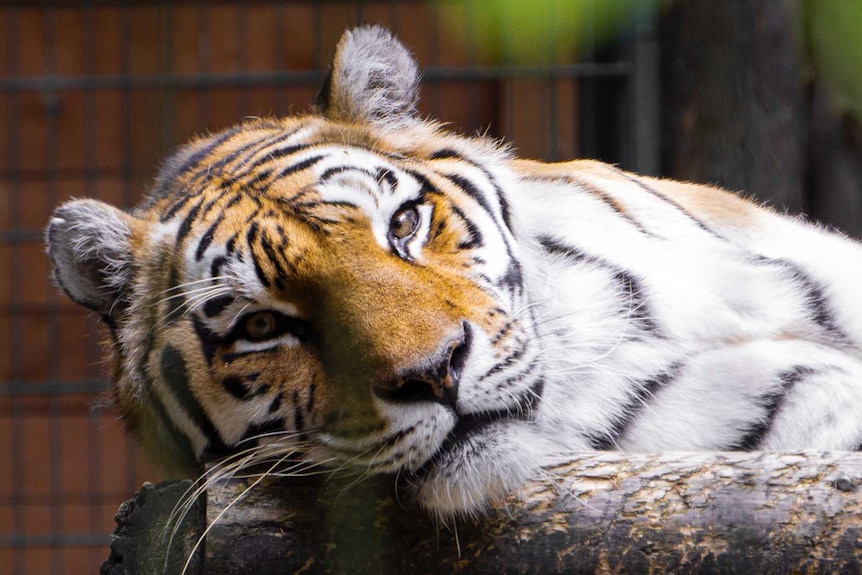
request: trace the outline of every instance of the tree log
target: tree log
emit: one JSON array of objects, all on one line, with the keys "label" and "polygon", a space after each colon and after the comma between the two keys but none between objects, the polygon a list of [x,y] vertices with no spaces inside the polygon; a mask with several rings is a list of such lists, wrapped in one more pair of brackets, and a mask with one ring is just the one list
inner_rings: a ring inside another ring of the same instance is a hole
[{"label": "tree log", "polygon": [[716,453],[646,455],[601,452],[586,454],[547,470],[543,479],[532,481],[480,519],[437,520],[399,498],[391,478],[379,477],[355,481],[266,480],[247,490],[251,480],[234,480],[209,489],[206,516],[213,525],[206,538],[205,572],[225,574],[256,573],[542,573],[862,573],[862,453]]},{"label": "tree log", "polygon": [[[176,527],[175,535],[171,537],[173,525],[171,520],[177,504],[188,492],[192,482],[186,481],[166,481],[155,485],[147,483],[129,500],[121,505],[115,517],[117,524],[113,537],[110,556],[102,565],[100,575],[156,575],[181,573],[185,567],[186,575],[198,575],[201,571],[201,555],[195,548],[201,536],[204,524],[203,501],[198,500]],[[194,553],[193,561],[186,560]]]}]

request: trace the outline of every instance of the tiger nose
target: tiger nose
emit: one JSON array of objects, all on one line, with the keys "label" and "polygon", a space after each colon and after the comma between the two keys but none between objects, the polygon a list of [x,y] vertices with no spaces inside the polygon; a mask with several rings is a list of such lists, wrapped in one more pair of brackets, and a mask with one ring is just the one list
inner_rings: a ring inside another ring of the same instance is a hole
[{"label": "tiger nose", "polygon": [[448,342],[433,356],[431,361],[424,363],[421,367],[403,372],[386,383],[374,385],[373,392],[382,399],[395,403],[437,402],[454,409],[456,404],[459,383],[471,346],[472,335],[469,325],[464,321],[462,328],[462,334],[454,340]]}]

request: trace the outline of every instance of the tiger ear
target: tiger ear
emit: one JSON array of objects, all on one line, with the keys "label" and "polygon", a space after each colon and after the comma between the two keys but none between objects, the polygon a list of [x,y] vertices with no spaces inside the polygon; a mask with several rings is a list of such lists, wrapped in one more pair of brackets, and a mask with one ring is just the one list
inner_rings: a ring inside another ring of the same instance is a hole
[{"label": "tiger ear", "polygon": [[323,115],[331,119],[350,122],[397,126],[417,119],[417,110],[419,73],[417,65],[410,53],[388,30],[378,26],[368,26],[346,31],[341,37],[327,76],[317,98],[317,106]]},{"label": "tiger ear", "polygon": [[112,206],[96,200],[85,199],[68,202],[54,211],[46,231],[46,240],[49,255],[53,264],[53,278],[72,300],[99,313],[107,321],[115,319],[125,306],[125,295],[131,283],[132,252],[131,243],[133,229],[143,222]]}]

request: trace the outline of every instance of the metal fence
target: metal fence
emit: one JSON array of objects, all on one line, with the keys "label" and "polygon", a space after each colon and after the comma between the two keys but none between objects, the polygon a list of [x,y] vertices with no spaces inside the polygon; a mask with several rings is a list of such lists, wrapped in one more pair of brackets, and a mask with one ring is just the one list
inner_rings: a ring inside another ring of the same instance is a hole
[{"label": "metal fence", "polygon": [[[96,197],[127,208],[144,192],[159,162],[174,146],[200,131],[220,129],[246,116],[300,112],[308,109],[342,29],[365,21],[390,26],[414,52],[424,71],[420,110],[463,132],[483,131],[515,143],[520,155],[548,159],[597,157],[645,172],[658,171],[655,50],[647,2],[632,1],[631,17],[642,25],[626,27],[625,37],[601,46],[585,43],[578,55],[540,65],[515,64],[471,46],[471,18],[459,4],[382,1],[209,2],[53,1],[39,2],[7,2],[0,17],[0,337],[0,573],[93,573],[106,557],[116,508],[146,480],[159,480],[159,473],[141,460],[112,413],[98,408],[98,396],[106,387],[98,346],[100,331],[95,318],[64,299],[50,285],[41,234],[51,209],[69,197]],[[583,33],[589,39],[590,21],[585,21]]]}]

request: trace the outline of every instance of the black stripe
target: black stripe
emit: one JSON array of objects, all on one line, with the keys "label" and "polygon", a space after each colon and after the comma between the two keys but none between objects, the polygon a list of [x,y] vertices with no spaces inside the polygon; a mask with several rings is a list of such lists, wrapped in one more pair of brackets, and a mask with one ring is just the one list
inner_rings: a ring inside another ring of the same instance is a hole
[{"label": "black stripe", "polygon": [[309,148],[313,145],[308,143],[293,145],[277,149],[267,154],[266,159],[268,161],[279,159],[296,153]]},{"label": "black stripe", "polygon": [[194,221],[200,212],[204,202],[203,198],[193,206],[183,220],[178,230],[175,242],[175,249],[179,250],[185,238],[189,233],[192,227]]},{"label": "black stripe", "polygon": [[374,173],[367,169],[356,166],[338,166],[329,168],[319,177],[318,181],[323,183],[335,176],[348,172],[358,172],[376,181]]},{"label": "black stripe", "polygon": [[480,247],[484,245],[484,239],[481,232],[474,222],[467,218],[463,211],[454,204],[450,204],[450,208],[460,219],[467,230],[467,239],[461,241],[458,246],[459,249],[471,249]]},{"label": "black stripe", "polygon": [[646,192],[674,208],[686,217],[702,230],[719,239],[727,241],[723,236],[705,224],[706,223],[699,219],[675,201],[659,192],[642,180],[624,171],[611,168],[617,173],[636,185]]},{"label": "black stripe", "polygon": [[499,202],[502,220],[507,229],[511,232],[513,231],[513,225],[512,227],[510,208],[504,192],[490,173],[482,168],[489,180],[496,193]]},{"label": "black stripe", "polygon": [[465,194],[472,198],[491,216],[492,220],[496,221],[494,213],[487,199],[474,183],[465,178],[455,174],[444,174],[444,177],[460,188]]},{"label": "black stripe", "polygon": [[237,399],[244,401],[248,400],[250,396],[249,388],[243,382],[241,378],[232,376],[222,379],[221,384],[230,395]]},{"label": "black stripe", "polygon": [[[163,446],[164,451],[176,451],[185,464],[193,465],[199,460],[190,439],[177,425],[170,417],[163,403],[155,391],[155,386],[148,368],[149,360],[155,344],[155,331],[151,328],[158,322],[156,307],[151,307],[148,322],[151,327],[145,331],[146,335],[140,361],[137,367],[138,373],[144,374],[145,380],[143,387],[143,392],[145,396],[146,405],[154,410],[158,418],[162,422],[161,429],[165,430],[172,437],[168,445]],[[167,255],[163,254],[160,267],[164,266]]]},{"label": "black stripe", "polygon": [[660,389],[673,381],[682,369],[683,364],[677,363],[672,365],[666,370],[649,379],[639,382],[630,382],[633,393],[629,398],[627,403],[611,419],[609,428],[604,430],[590,433],[587,438],[592,448],[598,450],[611,450],[619,448],[619,442],[623,437],[630,426],[645,408],[649,400]]},{"label": "black stripe", "polygon": [[275,249],[269,240],[265,235],[261,234],[259,237],[259,242],[267,257],[271,263],[275,268],[276,273],[275,282],[275,288],[282,291],[285,287],[285,282],[288,277],[288,275]]},{"label": "black stripe", "polygon": [[283,395],[283,391],[279,390],[271,402],[268,408],[268,414],[272,414],[279,410],[281,406]]},{"label": "black stripe", "polygon": [[304,421],[300,403],[299,398],[298,392],[294,391],[292,395],[292,399],[294,407],[294,429],[298,431],[303,430],[304,426]]},{"label": "black stripe", "polygon": [[246,242],[250,249],[252,248],[256,240],[259,233],[259,225],[257,221],[252,221],[249,227],[246,231]]},{"label": "black stripe", "polygon": [[[519,361],[523,356],[526,351],[526,346],[521,346],[512,353],[498,362],[484,374],[480,377],[480,381],[484,380],[493,375],[511,367],[513,363]],[[492,345],[496,344],[498,342],[492,342]],[[511,326],[511,321],[508,325],[506,326]]]},{"label": "black stripe", "polygon": [[[460,187],[466,194],[475,199],[479,204],[489,215],[494,223],[498,225],[498,221],[488,202],[488,200],[475,184],[469,180],[455,174],[442,174],[449,180]],[[494,189],[499,205],[503,223],[511,233],[512,227],[510,219],[509,207],[504,195],[503,191],[494,179],[491,173],[482,166],[468,160],[466,161],[481,171]],[[520,280],[518,276],[520,272],[520,266],[516,264],[507,268],[507,273],[501,280],[501,286],[520,286]],[[516,260],[507,236],[501,233],[508,257],[514,262]]]},{"label": "black stripe", "polygon": [[187,195],[182,195],[171,204],[160,216],[160,222],[164,223],[170,220],[181,210],[194,200],[198,196],[191,194]]},{"label": "black stripe", "polygon": [[437,151],[430,155],[429,158],[430,160],[451,159],[465,159],[461,155],[454,150],[450,148],[445,148]]},{"label": "black stripe", "polygon": [[283,178],[304,170],[312,166],[325,157],[322,155],[317,155],[305,159],[284,169],[272,178],[274,183]]},{"label": "black stripe", "polygon": [[221,382],[222,386],[234,397],[242,401],[246,401],[267,393],[270,389],[270,385],[265,383],[257,385],[253,390],[248,383],[253,383],[259,378],[259,373],[250,373],[243,378],[232,376],[224,378]]},{"label": "black stripe", "polygon": [[764,415],[757,421],[753,425],[739,441],[732,445],[729,449],[749,451],[758,449],[761,445],[765,436],[771,429],[775,419],[781,410],[787,395],[798,382],[817,372],[813,368],[806,366],[796,366],[790,370],[781,373],[777,376],[781,384],[779,388],[771,391],[760,397],[759,405],[764,409]]},{"label": "black stripe", "polygon": [[647,303],[646,291],[640,280],[626,270],[614,264],[596,256],[589,255],[577,248],[564,244],[557,239],[547,236],[539,236],[538,241],[549,254],[560,256],[573,263],[588,263],[602,268],[610,272],[624,293],[628,296],[629,304],[623,311],[633,319],[642,330],[650,332],[656,335],[660,335],[656,322],[650,315]]},{"label": "black stripe", "polygon": [[221,212],[225,212],[241,201],[245,196],[242,194],[234,191],[233,197],[220,208]]},{"label": "black stripe", "polygon": [[496,384],[496,390],[503,390],[512,387],[512,386],[525,380],[529,376],[533,375],[537,371],[536,367],[538,362],[535,360],[528,364],[521,364],[525,367],[519,371],[509,376],[503,381]]},{"label": "black stripe", "polygon": [[521,265],[516,260],[511,259],[505,273],[500,279],[497,285],[502,288],[506,288],[512,291],[521,291],[523,284],[523,275]]},{"label": "black stripe", "polygon": [[377,169],[375,180],[379,183],[386,182],[389,186],[392,193],[398,188],[398,182],[397,178],[393,172],[389,168],[381,167]]},{"label": "black stripe", "polygon": [[272,285],[269,279],[266,275],[254,250],[254,244],[259,234],[259,227],[257,222],[255,221],[250,226],[246,234],[246,239],[252,259],[252,262],[257,276],[263,287],[268,288]]},{"label": "black stripe", "polygon": [[651,237],[659,237],[646,228],[629,213],[623,210],[607,192],[589,182],[566,175],[551,176],[537,175],[526,175],[521,177],[522,180],[533,181],[557,183],[557,184],[564,183],[578,188],[586,192],[589,197],[596,200],[634,227],[640,232]]},{"label": "black stripe", "polygon": [[233,234],[225,245],[225,249],[227,254],[233,254],[236,249],[236,242],[239,236],[238,232]]},{"label": "black stripe", "polygon": [[284,431],[284,419],[279,417],[275,419],[267,421],[263,423],[249,425],[246,430],[241,439],[240,442],[249,442],[252,438],[281,431]]},{"label": "black stripe", "polygon": [[[189,181],[196,182],[202,177],[208,179],[214,175],[219,176],[223,175],[223,169],[229,164],[241,158],[244,154],[248,153],[248,157],[241,161],[240,165],[234,167],[232,171],[236,174],[244,165],[248,163],[254,154],[276,140],[283,138],[284,134],[279,135],[261,140],[257,139],[247,143],[236,149],[232,150],[213,162],[208,163],[190,176]],[[228,185],[234,181],[234,178],[229,178],[227,182]]]},{"label": "black stripe", "polygon": [[181,311],[186,302],[185,293],[178,291],[179,283],[178,272],[176,266],[172,265],[169,273],[168,286],[166,292],[170,294],[166,303],[165,324],[168,326],[175,324],[180,319],[182,315]]},{"label": "black stripe", "polygon": [[[437,219],[434,223],[433,229],[430,230],[428,237],[428,241],[430,242],[438,239],[445,229],[445,222],[441,219]],[[459,243],[459,248],[464,249],[460,247],[462,246]]]},{"label": "black stripe", "polygon": [[196,261],[200,261],[203,257],[205,251],[212,243],[216,229],[220,226],[224,219],[224,214],[221,213],[214,222],[201,237],[195,254]]},{"label": "black stripe", "polygon": [[207,449],[215,451],[225,450],[223,440],[189,387],[189,382],[187,368],[182,354],[173,345],[167,345],[162,351],[160,361],[160,368],[163,379],[180,406],[190,418],[196,427],[204,434],[208,441]]},{"label": "black stripe", "polygon": [[[152,201],[147,203],[152,206],[152,202],[165,196],[166,187],[180,176],[195,166],[222,144],[241,131],[243,126],[236,126],[223,132],[189,154],[187,147],[183,149],[166,163],[166,166],[157,177],[159,184],[159,189],[152,197]],[[180,163],[176,164],[179,159]]]},{"label": "black stripe", "polygon": [[[485,166],[470,159],[449,148],[444,148],[434,153],[428,158],[432,160],[449,159],[456,159],[464,162],[480,170],[494,189],[496,195],[498,200],[502,219],[504,224],[511,233],[512,227],[510,209],[503,190],[497,183],[493,175]],[[486,205],[486,211],[491,212]]]},{"label": "black stripe", "polygon": [[251,255],[254,268],[255,272],[257,276],[264,288],[270,288],[272,285],[265,273],[262,267],[256,254],[252,251]]},{"label": "black stripe", "polygon": [[804,292],[806,301],[808,305],[810,319],[819,326],[836,341],[850,346],[851,340],[836,324],[835,317],[829,305],[829,299],[822,285],[812,277],[798,264],[792,261],[784,259],[773,259],[763,256],[757,256],[754,262],[781,267],[789,271],[792,280],[799,285],[800,289]]},{"label": "black stripe", "polygon": [[440,194],[441,192],[436,187],[431,184],[430,180],[422,174],[412,169],[407,168],[403,168],[404,172],[415,179],[419,184],[423,194],[428,193]]},{"label": "black stripe", "polygon": [[[257,153],[268,147],[279,144],[288,139],[299,131],[302,127],[290,131],[282,133],[273,138],[265,138],[264,140],[255,142],[261,144],[254,149],[247,150],[243,149],[238,152],[241,153],[249,152],[237,165],[233,167],[232,171],[237,174],[241,174],[241,170],[247,167]],[[262,159],[254,163],[251,169],[266,163],[271,160],[279,158],[285,155],[284,150],[288,150],[287,153],[292,153],[308,146],[305,144],[300,144],[277,150],[265,155]]]},{"label": "black stripe", "polygon": [[227,295],[207,300],[203,307],[204,314],[209,318],[215,317],[224,311],[230,305],[235,302],[235,297],[231,295]]},{"label": "black stripe", "polygon": [[247,181],[245,185],[249,188],[256,190],[258,190],[258,185],[271,176],[272,171],[269,169],[262,169],[251,179]]},{"label": "black stripe", "polygon": [[219,256],[214,258],[211,264],[210,269],[210,273],[213,278],[221,276],[221,268],[228,263],[228,259],[224,256]]},{"label": "black stripe", "polygon": [[193,327],[200,343],[202,352],[208,365],[212,364],[215,353],[220,343],[220,338],[213,332],[196,316],[192,315],[192,320]]},{"label": "black stripe", "polygon": [[316,390],[316,384],[313,380],[309,386],[308,400],[307,398],[306,409],[305,407],[307,413],[312,413],[314,405]]}]

